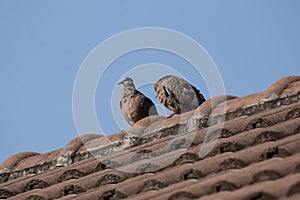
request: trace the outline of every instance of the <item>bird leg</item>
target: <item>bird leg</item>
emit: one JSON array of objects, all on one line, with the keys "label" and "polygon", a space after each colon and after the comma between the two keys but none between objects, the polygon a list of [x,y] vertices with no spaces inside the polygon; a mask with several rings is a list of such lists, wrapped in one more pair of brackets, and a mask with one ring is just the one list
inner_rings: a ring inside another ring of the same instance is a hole
[{"label": "bird leg", "polygon": [[171,113],[170,115],[165,118],[168,119],[174,116],[175,113]]}]

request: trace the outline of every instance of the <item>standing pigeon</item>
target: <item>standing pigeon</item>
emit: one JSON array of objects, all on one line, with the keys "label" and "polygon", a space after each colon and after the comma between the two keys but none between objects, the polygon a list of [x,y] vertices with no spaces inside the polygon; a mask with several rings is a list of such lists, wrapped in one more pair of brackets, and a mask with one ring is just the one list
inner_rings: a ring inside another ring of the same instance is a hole
[{"label": "standing pigeon", "polygon": [[195,109],[205,101],[204,97],[197,88],[196,88],[185,80],[176,76],[169,75],[164,77],[160,79],[155,83],[154,88],[157,97],[160,103],[161,103],[173,112],[168,118],[172,117],[175,114],[179,114],[190,111]]},{"label": "standing pigeon", "polygon": [[151,115],[158,115],[156,108],[153,102],[147,97],[136,89],[134,85],[133,80],[129,77],[125,77],[122,81],[117,84],[122,84],[124,87],[121,98],[120,105],[122,112],[123,115],[126,121],[131,125],[140,120]]}]

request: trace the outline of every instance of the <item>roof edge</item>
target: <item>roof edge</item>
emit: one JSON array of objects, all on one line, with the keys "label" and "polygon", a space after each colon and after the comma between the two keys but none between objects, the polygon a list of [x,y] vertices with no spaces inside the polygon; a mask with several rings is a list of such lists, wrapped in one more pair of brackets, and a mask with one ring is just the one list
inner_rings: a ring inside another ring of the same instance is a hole
[{"label": "roof edge", "polygon": [[[216,125],[220,122],[220,118],[225,117],[227,121],[242,116],[247,116],[278,107],[299,102],[300,98],[300,76],[290,76],[281,79],[272,84],[267,90],[240,98],[228,95],[223,95],[215,98],[216,105],[212,105],[212,99],[207,100],[207,103],[203,103],[198,109],[169,119],[159,116],[155,116],[155,118],[146,118],[141,120],[128,130],[109,136],[107,142],[103,142],[100,135],[94,134],[90,134],[78,137],[69,142],[64,149],[60,150],[55,158],[47,161],[35,163],[31,166],[21,169],[15,168],[19,163],[27,159],[29,161],[35,157],[41,156],[41,154],[30,152],[20,153],[12,156],[3,162],[0,166],[0,183],[23,176],[30,174],[38,174],[53,168],[67,166],[93,156],[101,157],[131,147],[138,146],[157,139],[173,135],[176,135],[205,128],[211,125]],[[210,116],[214,110],[218,110],[225,102],[228,106],[225,112],[220,112],[213,116]],[[102,141],[100,146],[98,146],[100,141]],[[148,137],[140,137],[146,135]],[[94,143],[94,141],[99,141]]]}]

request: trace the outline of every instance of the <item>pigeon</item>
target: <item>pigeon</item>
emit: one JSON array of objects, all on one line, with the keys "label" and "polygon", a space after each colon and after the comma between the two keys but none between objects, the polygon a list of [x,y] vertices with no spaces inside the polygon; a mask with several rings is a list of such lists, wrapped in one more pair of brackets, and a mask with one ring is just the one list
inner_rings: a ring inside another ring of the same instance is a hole
[{"label": "pigeon", "polygon": [[157,81],[154,85],[154,89],[156,93],[156,96],[159,102],[172,111],[171,115],[166,118],[171,118],[174,114],[179,114],[187,112],[195,109],[205,101],[204,97],[196,87],[189,83],[185,80],[176,76],[169,75],[164,77],[163,77]]},{"label": "pigeon", "polygon": [[122,112],[123,116],[125,119],[131,126],[138,121],[146,117],[153,115],[158,115],[156,108],[153,102],[147,97],[142,93],[140,91],[136,90],[133,80],[129,77],[125,77],[117,84],[121,84],[124,86],[121,97],[120,105]]}]

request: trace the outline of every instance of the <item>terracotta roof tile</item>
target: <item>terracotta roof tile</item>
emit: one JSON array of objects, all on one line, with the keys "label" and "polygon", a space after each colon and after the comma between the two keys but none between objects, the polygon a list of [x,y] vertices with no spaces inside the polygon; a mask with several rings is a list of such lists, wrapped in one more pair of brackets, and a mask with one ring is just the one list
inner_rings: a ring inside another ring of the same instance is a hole
[{"label": "terracotta roof tile", "polygon": [[[240,151],[235,154],[231,153],[224,153],[224,154],[209,158],[206,158],[205,160],[181,166],[165,171],[163,175],[170,173],[170,177],[171,176],[176,179],[176,175],[178,175],[178,180],[189,180],[190,178],[195,179],[200,179],[203,177],[214,177],[215,173],[225,170],[236,169],[240,169],[244,167],[249,166],[262,160],[264,160],[261,156],[266,149],[271,148],[275,146],[280,148],[281,144],[285,144],[289,141],[293,141],[291,143],[299,143],[300,136],[298,135],[298,140],[295,142],[295,138],[293,136],[289,136],[293,138],[288,138],[284,141],[278,141],[278,143],[271,142],[267,147],[263,144],[257,146],[258,148],[251,147],[251,148]],[[288,167],[294,167],[298,162],[299,158],[299,154],[298,154],[292,158],[290,156],[289,159],[292,159],[291,162],[297,162],[292,166]],[[258,163],[258,164],[263,166],[261,167],[257,166],[251,167],[255,170],[263,170],[264,164]],[[247,156],[249,152],[253,152],[254,148],[259,150],[254,154],[252,154],[252,157]],[[279,168],[282,166],[276,166],[281,170],[285,172],[289,172],[289,169]],[[265,167],[271,166],[272,170],[274,169],[272,164],[270,164]],[[181,173],[176,172],[175,169],[183,171]],[[272,159],[273,155],[264,159]],[[285,166],[287,163],[283,162],[281,163]],[[168,184],[168,181],[164,181],[164,183]],[[158,195],[153,193],[153,197]],[[282,157],[284,158],[288,155],[284,155]],[[251,173],[253,174],[255,171],[252,170]],[[156,175],[151,178],[155,179]],[[169,191],[173,191],[172,187]],[[178,183],[181,185],[183,183]],[[168,188],[165,190],[169,190]],[[163,191],[164,193],[167,191]]]},{"label": "terracotta roof tile", "polygon": [[63,155],[68,152],[74,152],[78,150],[83,145],[91,140],[95,139],[102,138],[102,136],[98,134],[86,134],[88,135],[83,135],[79,136],[68,143],[62,151],[61,154]]},{"label": "terracotta roof tile", "polygon": [[299,200],[300,198],[300,194],[294,194],[294,195],[287,197],[286,196],[279,199],[282,200]]},{"label": "terracotta roof tile", "polygon": [[[279,95],[283,93],[284,93],[284,91],[292,85],[296,83],[297,81],[299,85],[300,77],[300,76],[290,76],[282,78],[271,85],[268,89],[268,90],[273,92]],[[294,94],[300,91],[299,88],[300,90],[299,86],[298,88],[296,87],[292,93],[293,94]]]},{"label": "terracotta roof tile", "polygon": [[[219,104],[225,105],[223,103],[225,102],[226,104],[230,101],[234,99],[237,99],[238,97],[230,95],[221,95],[219,96],[214,97],[210,99],[209,99],[200,105],[198,109],[196,110],[195,115],[195,116],[200,117],[209,117],[213,111]],[[218,112],[218,114],[222,114],[224,112]],[[225,109],[222,111],[226,111]]]},{"label": "terracotta roof tile", "polygon": [[251,185],[244,187],[232,192],[221,192],[215,195],[209,196],[203,198],[204,200],[213,199],[220,199],[229,200],[234,199],[232,200],[245,199],[250,199],[256,197],[256,198],[260,197],[260,198],[264,197],[264,198],[268,197],[272,199],[277,199],[281,197],[291,197],[297,194],[292,192],[293,191],[293,187],[299,183],[300,178],[299,174],[291,174],[287,176],[273,181],[260,182],[262,183],[260,183]]},{"label": "terracotta roof tile", "polygon": [[[298,162],[299,158],[299,155],[294,155],[296,156],[287,161],[277,158],[252,165],[251,165],[239,170],[233,170],[221,175],[208,177],[200,181],[197,181],[192,184],[186,184],[185,186],[181,186],[181,189],[174,191],[167,192],[165,191],[161,191],[162,195],[156,194],[157,198],[153,197],[152,199],[171,199],[182,192],[188,192],[197,198],[208,195],[224,191],[231,191],[236,190],[245,186],[252,185],[271,180],[275,180],[279,179],[284,176],[287,176],[287,172],[293,173],[295,166]],[[284,166],[287,169],[283,169]]]},{"label": "terracotta roof tile", "polygon": [[[243,108],[260,103],[263,103],[277,99],[281,97],[286,97],[286,95],[292,96],[298,94],[300,90],[299,85],[300,80],[299,76],[289,76],[291,77],[287,77],[283,78],[276,82],[266,90],[262,92],[260,92],[243,97],[234,99],[226,102],[227,106],[226,111],[230,111]],[[221,103],[216,106],[215,110],[216,114],[220,112],[217,110],[224,110],[224,104]]]},{"label": "terracotta roof tile", "polygon": [[[36,156],[29,157],[19,162],[18,163],[14,169],[14,171],[22,170],[23,169],[28,168],[39,165],[40,164],[45,162],[50,161],[56,158],[60,155],[61,149],[60,149],[48,153],[36,155]],[[49,168],[50,170],[50,165]]]},{"label": "terracotta roof tile", "polygon": [[[215,97],[205,102],[196,110],[168,119],[161,116],[155,116],[141,120],[128,130],[106,137],[96,134],[90,134],[77,137],[61,149],[44,154],[32,153],[20,153],[9,158],[0,165],[0,199],[6,198],[13,199],[163,199],[266,199],[298,199],[300,192],[300,113],[300,76],[282,78],[264,91],[243,97],[238,98],[234,96],[226,95]],[[201,156],[200,151],[205,144],[211,144],[212,149],[206,156]],[[227,120],[222,124],[222,116]],[[225,111],[222,107],[227,104]]]},{"label": "terracotta roof tile", "polygon": [[30,157],[34,156],[39,155],[39,153],[33,152],[21,152],[23,153],[19,153],[12,156],[3,162],[0,166],[0,173],[1,173],[13,170],[16,165],[23,160]]}]

